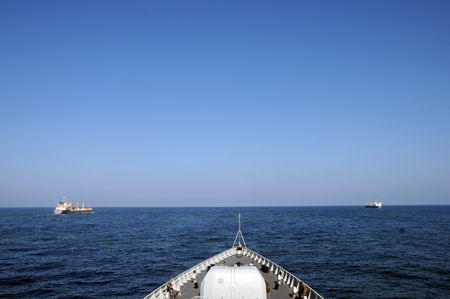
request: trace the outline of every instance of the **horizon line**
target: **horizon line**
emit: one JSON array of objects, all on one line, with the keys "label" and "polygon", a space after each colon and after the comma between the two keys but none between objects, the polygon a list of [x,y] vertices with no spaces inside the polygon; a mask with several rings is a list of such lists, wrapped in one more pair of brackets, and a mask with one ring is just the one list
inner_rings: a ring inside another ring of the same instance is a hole
[{"label": "horizon line", "polygon": [[[364,207],[364,205],[297,205],[299,206],[288,205],[284,206],[284,205],[271,206],[267,205],[268,206],[175,206],[177,207],[171,206],[99,206],[94,208],[272,208],[293,207]],[[383,205],[383,207],[388,206],[449,206],[450,204],[398,204],[394,205]],[[1,208],[50,208],[46,206],[35,207],[31,206],[21,207],[17,206],[12,207],[0,207]],[[49,207],[52,208],[54,207]]]}]

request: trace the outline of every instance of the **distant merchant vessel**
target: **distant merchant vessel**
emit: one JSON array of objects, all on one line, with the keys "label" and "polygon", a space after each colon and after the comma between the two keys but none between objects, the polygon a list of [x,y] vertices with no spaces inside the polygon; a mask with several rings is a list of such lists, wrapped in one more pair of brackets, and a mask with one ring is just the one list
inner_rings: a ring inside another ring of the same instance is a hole
[{"label": "distant merchant vessel", "polygon": [[72,205],[72,202],[65,201],[65,197],[63,197],[63,201],[58,204],[54,210],[55,214],[75,214],[90,213],[93,209],[88,207],[90,206],[83,203],[81,208],[79,207],[78,202],[78,200],[75,206]]},{"label": "distant merchant vessel", "polygon": [[382,207],[382,203],[377,199],[377,201],[375,202],[370,202],[365,204],[365,208],[380,208]]}]

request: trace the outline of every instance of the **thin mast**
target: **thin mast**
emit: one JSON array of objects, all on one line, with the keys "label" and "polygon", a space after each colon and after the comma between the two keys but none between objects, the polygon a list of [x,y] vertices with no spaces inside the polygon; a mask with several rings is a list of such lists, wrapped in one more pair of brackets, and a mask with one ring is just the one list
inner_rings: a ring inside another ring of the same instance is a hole
[{"label": "thin mast", "polygon": [[244,247],[246,247],[245,241],[241,231],[241,224],[240,222],[241,216],[240,212],[239,214],[239,229],[236,236],[235,240],[233,244],[233,247],[235,247],[236,240],[238,240],[238,244],[240,244],[237,246],[241,247],[241,237],[244,244]]}]

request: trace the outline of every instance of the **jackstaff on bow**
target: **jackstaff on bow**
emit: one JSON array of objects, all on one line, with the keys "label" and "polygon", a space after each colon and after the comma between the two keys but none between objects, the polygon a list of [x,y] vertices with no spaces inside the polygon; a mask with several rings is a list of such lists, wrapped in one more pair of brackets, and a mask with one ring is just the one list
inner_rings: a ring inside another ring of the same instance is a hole
[{"label": "jackstaff on bow", "polygon": [[239,247],[243,246],[241,244],[241,238],[244,244],[244,247],[246,247],[245,241],[241,231],[241,215],[239,212],[239,229],[238,231],[232,247],[236,247],[235,246],[236,241],[238,241],[238,245]]}]

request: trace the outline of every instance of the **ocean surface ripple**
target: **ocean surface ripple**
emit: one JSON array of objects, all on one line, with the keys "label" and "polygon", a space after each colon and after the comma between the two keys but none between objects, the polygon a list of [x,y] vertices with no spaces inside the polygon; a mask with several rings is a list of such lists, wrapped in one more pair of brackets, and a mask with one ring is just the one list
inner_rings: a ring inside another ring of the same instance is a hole
[{"label": "ocean surface ripple", "polygon": [[94,208],[94,213],[75,215],[55,215],[52,208],[0,208],[0,298],[142,298],[166,281],[202,261],[232,246],[238,227],[238,213],[242,213],[242,231],[248,247],[275,262],[304,281],[325,298],[450,298],[450,206],[383,206],[383,209],[365,209],[361,207],[264,207],[222,208]]}]

